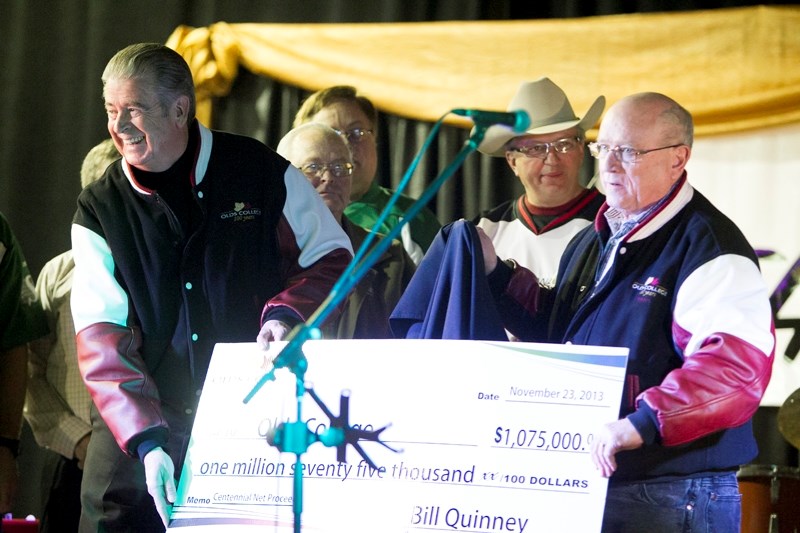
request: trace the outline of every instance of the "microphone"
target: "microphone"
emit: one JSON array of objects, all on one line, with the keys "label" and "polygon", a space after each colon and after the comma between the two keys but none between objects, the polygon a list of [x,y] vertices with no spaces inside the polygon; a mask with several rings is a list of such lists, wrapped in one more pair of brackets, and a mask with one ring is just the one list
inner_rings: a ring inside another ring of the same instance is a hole
[{"label": "microphone", "polygon": [[511,127],[517,133],[525,132],[530,127],[530,118],[527,112],[523,110],[517,110],[505,112],[490,111],[474,109],[460,109],[453,109],[451,113],[462,116],[471,118],[476,127],[487,127],[493,125],[502,125]]}]

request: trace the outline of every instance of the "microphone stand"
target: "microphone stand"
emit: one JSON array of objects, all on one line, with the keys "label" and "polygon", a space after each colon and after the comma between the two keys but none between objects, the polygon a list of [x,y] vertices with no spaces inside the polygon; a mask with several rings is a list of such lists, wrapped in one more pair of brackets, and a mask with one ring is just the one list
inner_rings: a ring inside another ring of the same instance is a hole
[{"label": "microphone stand", "polygon": [[[282,451],[294,453],[296,457],[293,484],[294,533],[301,533],[302,497],[302,455],[313,442],[322,442],[325,446],[337,448],[337,461],[346,462],[345,449],[347,444],[353,445],[357,452],[371,467],[376,468],[358,443],[361,440],[376,442],[393,451],[398,452],[380,440],[380,434],[387,426],[371,432],[351,428],[348,421],[349,403],[349,392],[341,395],[339,416],[334,416],[312,389],[305,384],[305,374],[308,363],[301,349],[306,340],[321,338],[320,325],[344,299],[399,235],[404,225],[414,218],[438,191],[445,181],[458,169],[469,154],[476,151],[486,132],[487,125],[476,123],[469,137],[453,160],[422,193],[406,212],[406,216],[370,249],[377,232],[409,182],[422,157],[440,128],[445,115],[438,120],[369,234],[327,297],[307,321],[295,327],[287,337],[287,343],[273,362],[273,368],[264,374],[242,401],[247,404],[266,383],[275,379],[274,371],[279,368],[288,368],[296,377],[296,418],[294,422],[280,424],[267,441]],[[302,418],[302,399],[307,391],[331,421],[329,429],[318,435],[310,431]]]}]

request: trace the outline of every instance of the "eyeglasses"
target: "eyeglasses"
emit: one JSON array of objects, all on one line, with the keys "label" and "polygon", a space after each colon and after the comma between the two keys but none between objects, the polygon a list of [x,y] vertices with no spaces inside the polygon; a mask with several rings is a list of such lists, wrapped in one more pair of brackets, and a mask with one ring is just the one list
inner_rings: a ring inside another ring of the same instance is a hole
[{"label": "eyeglasses", "polygon": [[526,157],[533,158],[546,159],[551,149],[555,152],[561,154],[569,152],[578,148],[581,144],[583,139],[580,137],[569,137],[550,142],[538,143],[524,145],[509,148],[509,151],[513,151],[521,154]]},{"label": "eyeglasses", "polygon": [[304,165],[301,169],[304,175],[310,178],[321,178],[328,169],[336,178],[340,178],[352,175],[353,171],[353,164],[346,162],[343,163],[333,163],[329,164],[311,163]]},{"label": "eyeglasses", "polygon": [[357,144],[361,142],[368,135],[373,135],[373,130],[369,129],[357,128],[345,131],[343,130],[334,129],[338,134],[346,139],[348,143],[353,144]]},{"label": "eyeglasses", "polygon": [[681,146],[685,143],[682,143],[645,150],[638,150],[631,147],[626,147],[618,146],[612,147],[606,144],[601,144],[594,142],[588,144],[589,150],[592,156],[598,159],[607,157],[610,153],[614,153],[617,160],[623,163],[632,164],[637,162],[640,156],[653,152]]}]

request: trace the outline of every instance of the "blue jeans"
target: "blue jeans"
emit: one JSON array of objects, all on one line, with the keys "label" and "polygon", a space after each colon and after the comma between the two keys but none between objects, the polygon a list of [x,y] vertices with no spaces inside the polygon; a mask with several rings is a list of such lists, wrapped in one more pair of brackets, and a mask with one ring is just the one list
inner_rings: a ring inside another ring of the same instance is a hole
[{"label": "blue jeans", "polygon": [[732,472],[727,474],[667,482],[619,483],[609,485],[604,514],[602,533],[739,533],[741,524],[741,501],[736,474]]}]

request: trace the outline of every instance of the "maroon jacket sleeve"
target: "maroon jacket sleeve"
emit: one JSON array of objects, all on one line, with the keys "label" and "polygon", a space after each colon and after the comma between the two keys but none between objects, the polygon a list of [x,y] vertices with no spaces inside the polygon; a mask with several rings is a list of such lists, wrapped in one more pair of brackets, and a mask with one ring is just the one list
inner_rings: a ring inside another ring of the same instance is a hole
[{"label": "maroon jacket sleeve", "polygon": [[89,391],[97,408],[122,450],[132,456],[136,456],[136,445],[146,437],[162,443],[166,442],[168,427],[161,410],[158,392],[153,380],[147,371],[140,354],[141,346],[141,335],[137,328],[125,327],[109,323],[95,323],[81,330],[76,336],[79,368]]},{"label": "maroon jacket sleeve", "polygon": [[644,401],[656,414],[662,443],[668,447],[687,443],[724,428],[735,427],[744,423],[756,412],[770,379],[774,353],[766,355],[756,347],[732,335],[718,334],[709,337],[699,350],[686,359],[682,367],[668,374],[660,385],[644,391],[637,400]]},{"label": "maroon jacket sleeve", "polygon": [[[304,321],[308,319],[325,299],[347,266],[352,256],[349,250],[342,248],[337,248],[324,255],[312,264],[304,268],[299,264],[300,250],[290,226],[283,218],[279,225],[279,238],[282,257],[282,269],[285,282],[285,289],[269,300],[266,304],[262,313],[261,324],[281,313],[283,308],[288,308]],[[330,314],[331,319],[338,316],[339,308]]]},{"label": "maroon jacket sleeve", "polygon": [[488,282],[504,327],[518,338],[527,341],[546,341],[547,331],[549,297],[553,292],[540,286],[537,278],[533,272],[511,261],[498,261],[496,269],[488,275]]}]

